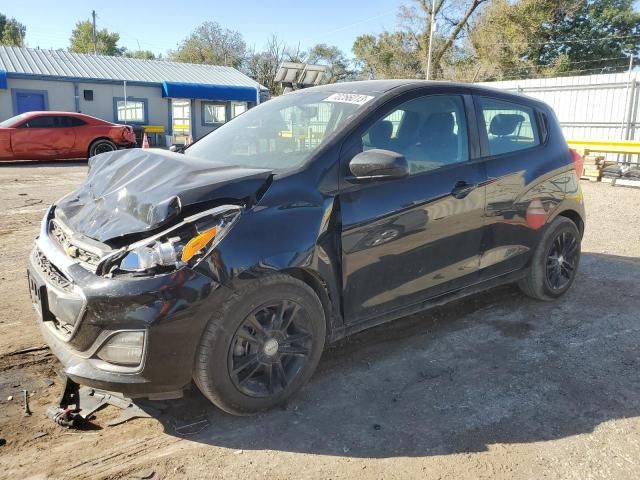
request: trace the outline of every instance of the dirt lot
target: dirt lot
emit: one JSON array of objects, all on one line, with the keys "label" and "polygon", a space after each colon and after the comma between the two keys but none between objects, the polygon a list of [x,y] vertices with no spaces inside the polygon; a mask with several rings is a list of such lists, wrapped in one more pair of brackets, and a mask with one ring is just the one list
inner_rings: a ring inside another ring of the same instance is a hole
[{"label": "dirt lot", "polygon": [[[525,298],[514,288],[504,287],[361,334],[327,352],[313,380],[286,408],[253,418],[232,418],[207,405],[196,391],[181,401],[168,402],[166,413],[152,419],[139,419],[111,428],[105,423],[120,413],[113,406],[98,412],[94,429],[79,431],[62,429],[45,418],[46,406],[55,400],[60,389],[56,360],[42,346],[25,285],[24,264],[45,206],[73,188],[83,177],[87,167],[81,164],[0,166],[0,373],[0,446],[0,478],[9,478],[283,478],[410,478],[623,479],[640,477],[640,190],[582,183],[589,213],[579,277],[570,293],[555,303],[539,303]],[[202,414],[211,426],[188,438],[175,433],[175,420],[199,419]],[[22,417],[22,388],[31,392],[32,417]]]}]

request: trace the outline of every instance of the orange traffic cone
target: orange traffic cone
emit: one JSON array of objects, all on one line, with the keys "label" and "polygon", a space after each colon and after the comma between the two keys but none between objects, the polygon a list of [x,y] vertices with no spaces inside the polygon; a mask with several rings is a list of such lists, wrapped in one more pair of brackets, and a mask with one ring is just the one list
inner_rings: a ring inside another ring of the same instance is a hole
[{"label": "orange traffic cone", "polygon": [[528,226],[533,229],[536,230],[542,227],[545,223],[547,214],[543,205],[539,198],[533,198],[526,211],[526,221]]},{"label": "orange traffic cone", "polygon": [[147,149],[150,148],[149,141],[146,133],[145,132],[143,138],[142,147],[143,149]]}]

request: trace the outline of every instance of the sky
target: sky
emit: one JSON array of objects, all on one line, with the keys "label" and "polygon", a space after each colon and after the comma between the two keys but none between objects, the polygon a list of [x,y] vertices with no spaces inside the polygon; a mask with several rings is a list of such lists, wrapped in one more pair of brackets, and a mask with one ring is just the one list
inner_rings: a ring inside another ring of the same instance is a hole
[{"label": "sky", "polygon": [[114,0],[105,1],[85,0],[22,0],[0,2],[0,13],[15,18],[27,27],[26,42],[28,47],[53,48],[67,48],[72,29],[77,21],[91,18],[91,10],[97,11],[97,29],[107,28],[120,34],[120,45],[132,50],[142,49],[165,55],[168,49],[172,49],[197,26],[205,21],[216,21],[224,27],[241,32],[248,46],[260,50],[273,33],[293,47],[299,43],[304,48],[321,42],[339,46],[349,57],[354,39],[359,35],[393,29],[397,22],[396,12],[404,0],[301,0],[297,2],[284,2],[249,0],[213,1],[199,0],[185,0],[181,2],[162,0],[151,1],[135,0],[130,1]]}]

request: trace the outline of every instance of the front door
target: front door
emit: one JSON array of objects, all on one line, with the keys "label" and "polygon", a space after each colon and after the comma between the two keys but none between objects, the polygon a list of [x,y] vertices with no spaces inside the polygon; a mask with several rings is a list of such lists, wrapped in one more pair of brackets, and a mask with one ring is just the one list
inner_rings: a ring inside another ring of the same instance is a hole
[{"label": "front door", "polygon": [[173,144],[183,145],[188,143],[190,134],[192,136],[191,127],[191,101],[188,99],[171,99],[172,111],[172,118]]},{"label": "front door", "polygon": [[25,159],[46,159],[67,158],[75,142],[75,134],[72,128],[68,128],[58,119],[63,118],[53,115],[40,115],[27,120],[11,132],[11,142],[14,158]]},{"label": "front door", "polygon": [[340,196],[340,206],[342,214],[343,283],[346,320],[357,322],[407,307],[426,299],[471,284],[477,280],[484,223],[485,194],[483,184],[486,178],[482,163],[471,160],[466,107],[470,101],[461,95],[429,95],[410,100],[384,113],[360,138],[363,149],[378,148],[396,151],[404,155],[410,164],[411,174],[405,179],[353,185]]}]

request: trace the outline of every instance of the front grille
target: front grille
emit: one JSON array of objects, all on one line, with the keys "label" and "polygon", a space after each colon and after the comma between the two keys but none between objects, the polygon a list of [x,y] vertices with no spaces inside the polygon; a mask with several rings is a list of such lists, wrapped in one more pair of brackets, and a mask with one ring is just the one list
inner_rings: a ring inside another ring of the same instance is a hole
[{"label": "front grille", "polygon": [[50,233],[52,237],[69,257],[77,260],[84,266],[90,270],[95,271],[101,257],[73,243],[70,237],[58,223],[53,219],[50,223]]},{"label": "front grille", "polygon": [[72,282],[56,267],[52,264],[40,250],[36,248],[33,253],[35,262],[40,270],[50,281],[55,286],[64,291],[71,292],[73,289]]}]

